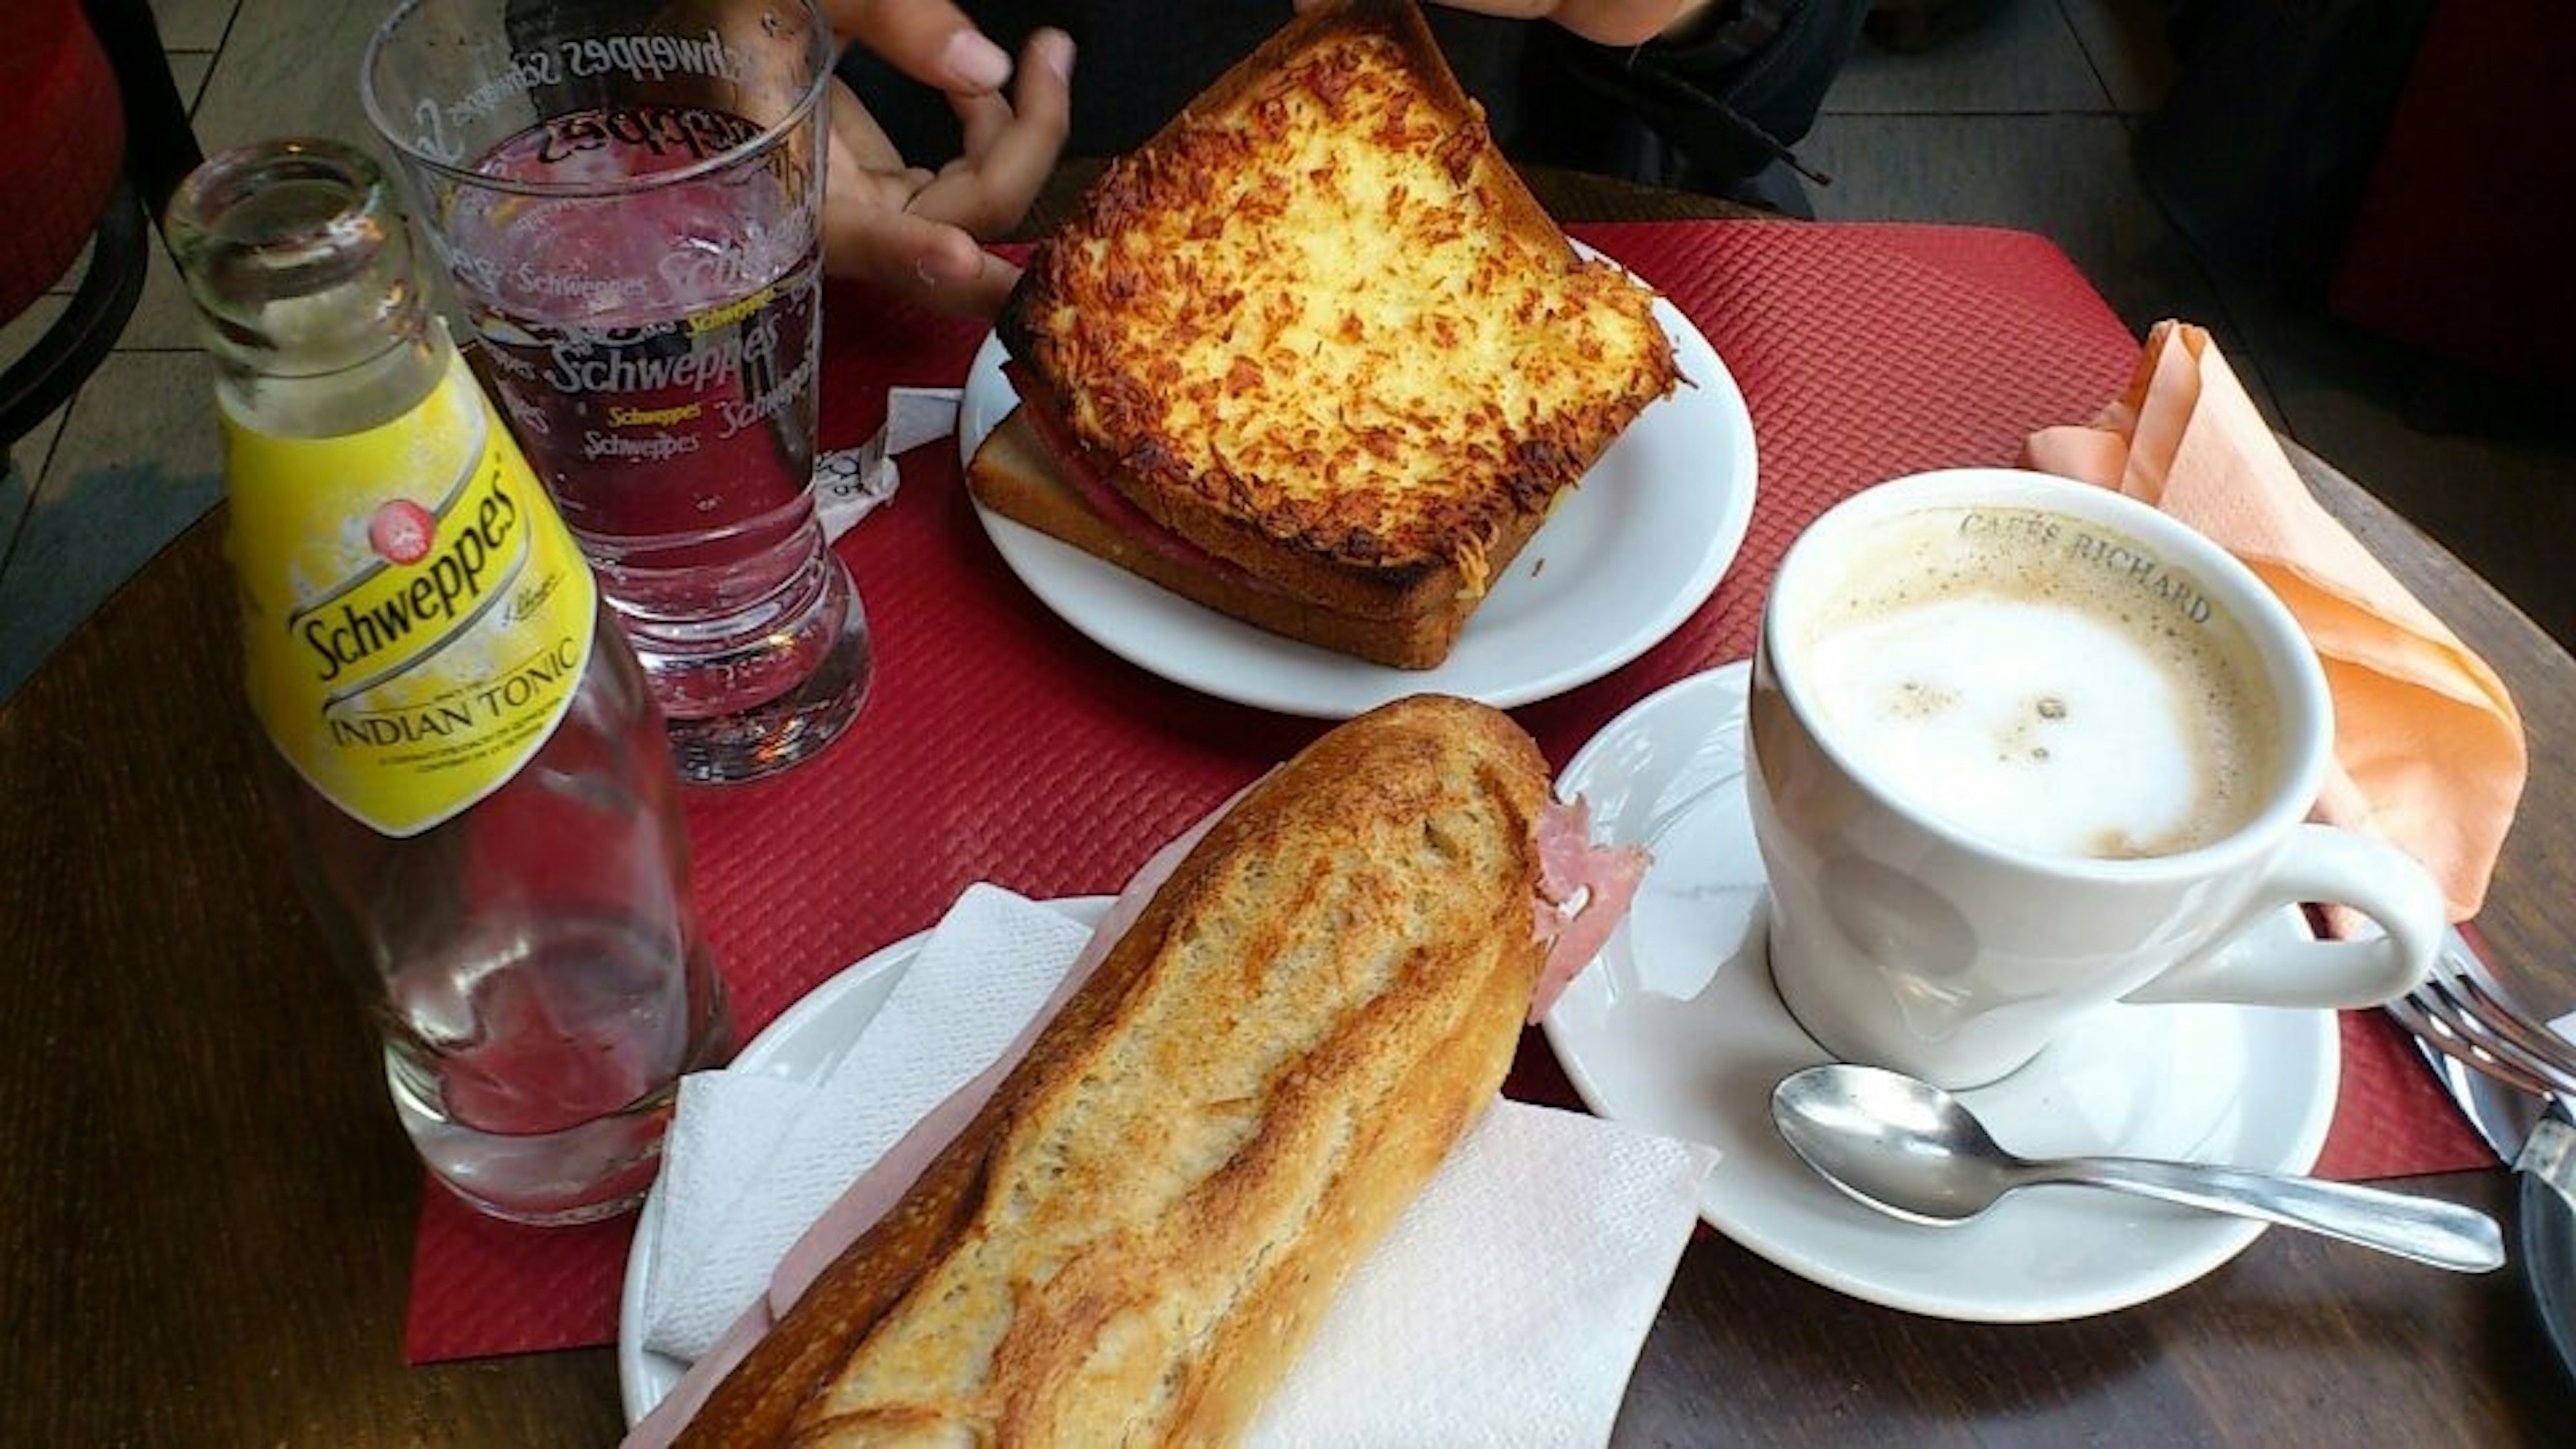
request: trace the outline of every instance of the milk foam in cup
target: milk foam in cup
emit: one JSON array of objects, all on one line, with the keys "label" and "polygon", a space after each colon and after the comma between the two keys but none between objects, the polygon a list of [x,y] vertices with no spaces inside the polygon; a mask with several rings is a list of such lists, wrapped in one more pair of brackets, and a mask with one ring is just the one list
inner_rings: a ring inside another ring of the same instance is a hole
[{"label": "milk foam in cup", "polygon": [[1822,719],[1855,761],[1921,807],[1988,841],[2041,853],[2115,858],[2165,855],[2200,847],[2242,828],[2261,804],[2277,771],[2277,717],[2245,631],[2183,580],[2144,593],[2131,568],[2147,554],[2108,528],[2069,538],[2068,524],[2044,512],[1958,508],[1927,510],[1886,524],[1851,570],[1855,583],[1811,618],[1799,645]]},{"label": "milk foam in cup", "polygon": [[[1882,483],[1827,512],[1790,549],[1766,603],[1746,724],[1752,818],[1770,887],[1770,961],[1784,1005],[1837,1056],[1898,1068],[1954,1088],[1989,1082],[2030,1062],[2070,1020],[2118,1002],[2201,1000],[2318,1007],[2376,1004],[2421,980],[2445,920],[2440,896],[2420,866],[2389,844],[2305,821],[2331,760],[2332,708],[2312,647],[2266,586],[2222,549],[2158,511],[2093,485],[2012,470],[1954,470]],[[2371,942],[2284,941],[2256,928],[2306,901],[2351,905],[2387,932]]]}]

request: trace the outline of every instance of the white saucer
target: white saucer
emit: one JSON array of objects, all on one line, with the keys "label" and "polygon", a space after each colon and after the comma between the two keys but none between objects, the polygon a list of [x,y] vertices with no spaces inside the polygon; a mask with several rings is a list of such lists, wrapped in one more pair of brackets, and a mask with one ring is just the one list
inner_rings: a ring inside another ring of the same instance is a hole
[{"label": "white saucer", "polygon": [[[1442,691],[1506,708],[1542,699],[1599,678],[1661,641],[1705,603],[1736,556],[1750,524],[1756,478],[1755,432],[1742,394],[1705,336],[1668,300],[1654,304],[1688,384],[1646,409],[1557,508],[1472,617],[1447,661],[1429,671],[1394,669],[1270,634],[1173,594],[1069,545],[977,506],[977,514],[1005,563],[1044,604],[1090,639],[1143,669],[1206,694],[1282,713],[1338,720],[1416,691]],[[998,339],[988,336],[970,367],[957,418],[961,459],[969,460],[984,438],[1017,404]]]},{"label": "white saucer", "polygon": [[[888,946],[837,973],[784,1010],[738,1054],[727,1070],[773,1076],[792,1081],[814,1081],[828,1075],[876,1016],[931,933],[926,930]],[[622,1408],[629,1426],[644,1417],[678,1382],[689,1366],[683,1361],[645,1348],[644,1308],[662,1219],[662,1195],[657,1183],[640,1210],[621,1291],[616,1352]],[[1043,902],[1084,925],[1096,925],[1111,903],[1111,897],[1091,895]]]},{"label": "white saucer", "polygon": [[[1763,949],[1764,889],[1742,784],[1741,730],[1747,667],[1740,662],[1681,681],[1638,703],[1587,744],[1558,779],[1561,796],[1587,796],[1603,839],[1646,842],[1656,857],[1627,921],[1546,1018],[1543,1029],[1577,1089],[1595,1113],[1721,1149],[1725,1156],[1705,1187],[1701,1216],[1721,1233],[1788,1270],[1859,1299],[1936,1317],[2005,1323],[2070,1319],[2128,1307],[2191,1283],[2247,1247],[2263,1225],[2082,1188],[2049,1186],[2022,1191],[1966,1227],[1908,1225],[1846,1199],[1791,1155],[1768,1118],[1770,1088],[1789,1072],[1830,1058],[1796,1026],[1774,994]],[[2333,1013],[2211,1005],[2111,1007],[2005,1081],[1962,1094],[2006,1146],[2031,1155],[2110,1153],[2190,1159],[2299,1173],[2313,1165],[2333,1116],[2340,1043]],[[2277,930],[2304,931],[2296,911],[2286,911]]]}]

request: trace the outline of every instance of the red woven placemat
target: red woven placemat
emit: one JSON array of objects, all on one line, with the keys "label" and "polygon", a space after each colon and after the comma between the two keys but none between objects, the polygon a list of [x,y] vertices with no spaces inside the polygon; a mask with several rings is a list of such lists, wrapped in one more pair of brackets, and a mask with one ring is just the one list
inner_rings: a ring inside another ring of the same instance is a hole
[{"label": "red woven placemat", "polygon": [[[698,898],[746,1039],[801,993],[850,962],[932,923],[964,885],[985,878],[1037,897],[1114,891],[1152,848],[1324,727],[1191,694],[1113,658],[1057,619],[1005,570],[969,511],[953,450],[941,445],[904,457],[902,491],[840,544],[857,577],[879,650],[873,694],[853,735],[784,779],[690,799]],[[1573,230],[1665,291],[1704,331],[1748,399],[1761,455],[1757,511],[1740,558],[1712,599],[1666,642],[1597,683],[1515,713],[1558,765],[1620,710],[1667,682],[1748,653],[1763,588],[1788,541],[1828,504],[1872,481],[1935,466],[2009,463],[2035,427],[2089,417],[2127,378],[2138,344],[2063,255],[2036,235],[1976,228],[1741,222],[1593,225]],[[424,1193],[406,1348],[414,1362],[609,1342],[630,1222],[547,1232],[486,1223],[434,1189]],[[2376,1015],[2347,1018],[2345,1085],[2324,1168],[2344,1177],[2450,1170],[2488,1160]],[[824,444],[849,447],[878,426],[888,385],[956,385],[983,330],[836,293],[824,373]],[[1507,1091],[1527,1100],[1575,1102],[1542,1039],[1531,1034]]]}]

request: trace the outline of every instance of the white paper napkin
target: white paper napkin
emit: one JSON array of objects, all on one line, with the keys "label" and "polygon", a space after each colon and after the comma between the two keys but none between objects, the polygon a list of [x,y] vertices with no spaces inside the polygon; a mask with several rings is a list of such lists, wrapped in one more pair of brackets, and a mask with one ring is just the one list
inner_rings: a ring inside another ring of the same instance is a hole
[{"label": "white paper napkin", "polygon": [[977,884],[962,894],[889,994],[880,1012],[827,1076],[814,1084],[734,1071],[700,1072],[684,1079],[660,1177],[660,1230],[654,1241],[645,1305],[646,1345],[656,1351],[693,1362],[765,1288],[773,1267],[809,1223],[927,1111],[985,1068],[1038,1010],[1091,932],[1070,917],[995,887]]},{"label": "white paper napkin", "polygon": [[895,457],[909,450],[954,435],[962,392],[954,388],[896,387],[889,389],[887,421],[876,434],[857,447],[822,454],[815,459],[816,509],[828,540],[836,540],[875,507],[893,497],[900,480]]},{"label": "white paper napkin", "polygon": [[1696,1222],[1700,1191],[1719,1154],[1594,1117],[1504,1100],[1478,1122],[1379,1247],[1355,1271],[1247,1437],[1249,1444],[1289,1449],[1596,1445],[1607,1442],[1638,1352]]},{"label": "white paper napkin", "polygon": [[[1486,1114],[1343,1290],[1249,1436],[1256,1445],[1419,1446],[1432,1425],[1442,1445],[1576,1445],[1606,1442],[1637,1353],[1695,1222],[1699,1192],[1717,1153],[1579,1114],[1502,1101]],[[662,1175],[661,1221],[645,1308],[648,1347],[688,1360],[704,1350],[761,1291],[771,1266],[807,1224],[923,1111],[983,1069],[1041,1006],[1089,933],[1048,908],[982,885],[962,896],[839,1067],[818,1087],[717,1071],[685,1081]]]}]

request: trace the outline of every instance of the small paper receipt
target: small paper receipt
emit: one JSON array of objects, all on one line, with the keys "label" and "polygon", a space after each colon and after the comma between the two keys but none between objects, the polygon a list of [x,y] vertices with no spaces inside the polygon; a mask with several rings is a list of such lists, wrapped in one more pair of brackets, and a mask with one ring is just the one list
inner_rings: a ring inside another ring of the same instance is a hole
[{"label": "small paper receipt", "polygon": [[858,447],[821,454],[816,461],[815,493],[817,509],[828,542],[837,539],[877,506],[892,497],[900,481],[895,457],[916,447],[954,435],[962,390],[951,388],[894,388],[889,389],[887,421],[880,431]]}]

